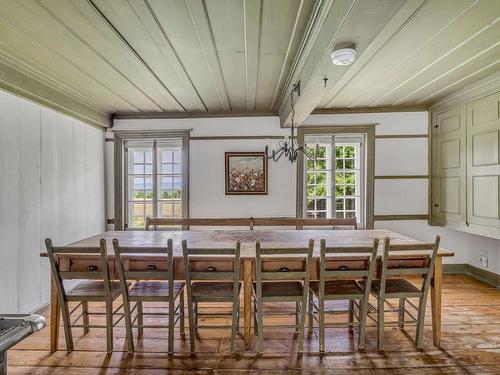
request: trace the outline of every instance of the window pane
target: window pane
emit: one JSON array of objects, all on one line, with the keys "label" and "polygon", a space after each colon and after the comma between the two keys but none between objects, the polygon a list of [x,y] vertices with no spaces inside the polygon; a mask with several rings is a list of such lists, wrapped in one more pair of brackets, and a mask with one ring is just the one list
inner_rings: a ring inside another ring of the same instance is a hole
[{"label": "window pane", "polygon": [[173,173],[175,174],[179,174],[183,171],[182,170],[181,164],[173,164]]},{"label": "window pane", "polygon": [[307,170],[314,170],[315,168],[315,161],[313,160],[308,160],[306,161],[307,165]]},{"label": "window pane", "polygon": [[173,206],[174,217],[182,217],[182,209],[181,204],[177,203],[176,202]]},{"label": "window pane", "polygon": [[344,150],[346,159],[347,158],[354,158],[355,155],[354,150],[354,146],[345,146]]},{"label": "window pane", "polygon": [[316,174],[316,184],[327,184],[327,180],[326,173],[324,172],[319,172],[317,173]]},{"label": "window pane", "polygon": [[145,153],[144,151],[145,161],[145,162],[151,164],[152,162],[152,151],[146,151]]},{"label": "window pane", "polygon": [[336,179],[335,181],[336,185],[342,185],[346,183],[345,180],[345,174],[342,172],[338,173],[336,173]]},{"label": "window pane", "polygon": [[344,207],[344,200],[342,199],[336,199],[336,210],[339,211],[346,209]]},{"label": "window pane", "polygon": [[318,148],[317,146],[318,153],[317,158],[326,158],[326,146],[319,146]]},{"label": "window pane", "polygon": [[355,187],[353,186],[348,185],[346,186],[345,187],[345,195],[347,196],[351,196],[355,195]]},{"label": "window pane", "polygon": [[325,199],[320,199],[316,200],[316,209],[319,210],[326,210],[327,208],[327,200]]},{"label": "window pane", "polygon": [[355,173],[351,172],[347,172],[349,173],[345,173],[345,183],[350,184],[355,184]]},{"label": "window pane", "polygon": [[316,190],[314,186],[308,186],[307,189],[307,194],[308,198],[310,196],[315,196],[316,194]]},{"label": "window pane", "polygon": [[356,217],[356,212],[346,212],[346,218],[352,218]]},{"label": "window pane", "polygon": [[316,188],[316,196],[320,197],[324,197],[327,196],[327,186],[325,185],[318,185]]},{"label": "window pane", "polygon": [[344,218],[344,212],[336,212],[335,217],[338,218]]},{"label": "window pane", "polygon": [[326,212],[317,212],[316,214],[316,218],[326,218],[327,216]]},{"label": "window pane", "polygon": [[181,151],[179,150],[177,150],[173,152],[174,158],[174,162],[177,163],[181,163]]},{"label": "window pane", "polygon": [[314,200],[312,199],[307,199],[307,210],[313,210],[315,209]]},{"label": "window pane", "polygon": [[144,163],[144,152],[142,151],[133,151],[132,153],[133,163]]},{"label": "window pane", "polygon": [[343,186],[341,186],[337,185],[336,188],[336,196],[343,196],[344,194]]},{"label": "window pane", "polygon": [[144,174],[144,165],[142,164],[134,164],[133,167],[133,174]]},{"label": "window pane", "polygon": [[355,210],[356,205],[355,204],[355,199],[345,199],[345,210]]},{"label": "window pane", "polygon": [[344,157],[344,153],[343,146],[336,146],[336,158],[339,159]]},{"label": "window pane", "polygon": [[343,160],[344,159],[336,159],[336,169],[340,170],[344,169]]},{"label": "window pane", "polygon": [[152,174],[153,172],[152,164],[146,164],[145,167],[145,174]]},{"label": "window pane", "polygon": [[325,170],[326,168],[326,160],[319,160],[317,161],[316,162],[316,169],[319,170]]},{"label": "window pane", "polygon": [[173,155],[172,151],[162,151],[162,156],[161,156],[163,164],[164,163],[172,163],[173,161]]},{"label": "window pane", "polygon": [[345,169],[353,169],[355,168],[354,159],[344,159],[345,161]]}]

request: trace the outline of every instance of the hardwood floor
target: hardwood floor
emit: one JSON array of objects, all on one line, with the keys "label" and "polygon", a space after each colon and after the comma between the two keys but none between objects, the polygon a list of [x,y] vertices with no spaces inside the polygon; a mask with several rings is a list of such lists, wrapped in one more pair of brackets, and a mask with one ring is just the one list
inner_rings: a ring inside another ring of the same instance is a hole
[{"label": "hardwood floor", "polygon": [[[105,353],[105,331],[101,329],[91,329],[90,333],[84,336],[82,330],[74,330],[75,351],[68,355],[63,349],[51,355],[49,351],[49,328],[31,336],[8,352],[9,374],[145,374],[152,375],[169,373],[180,374],[247,374],[255,372],[266,374],[325,374],[329,373],[348,374],[500,374],[500,290],[466,276],[449,276],[443,278],[443,306],[442,349],[435,348],[432,343],[431,310],[427,309],[423,350],[417,350],[414,345],[415,326],[406,326],[407,331],[388,326],[385,331],[385,352],[376,351],[376,329],[373,321],[369,321],[365,352],[357,352],[357,328],[351,332],[346,328],[327,329],[326,355],[319,356],[317,332],[306,338],[304,349],[307,353],[302,356],[296,354],[296,337],[290,328],[274,329],[264,329],[265,345],[265,354],[261,356],[256,355],[256,338],[249,351],[244,351],[242,337],[237,340],[237,355],[229,354],[229,330],[200,330],[200,339],[197,343],[198,354],[194,357],[189,356],[189,342],[181,338],[176,329],[175,354],[171,357],[167,356],[166,330],[156,329],[145,329],[143,338],[136,338],[136,352],[132,356],[125,351],[125,332],[122,322],[115,328],[114,351],[110,356]],[[228,318],[207,318],[204,323],[217,324],[228,322]],[[268,317],[267,322],[289,324],[288,318]],[[224,304],[220,306],[202,308],[203,311],[222,311]],[[347,313],[330,318],[336,321],[346,321]],[[61,327],[60,350],[65,348],[63,331]],[[344,303],[331,305],[329,309],[341,309],[345,307]],[[267,308],[274,310],[285,307],[275,304]],[[162,318],[154,317],[155,322],[167,321]],[[387,314],[387,320],[391,320],[391,314]],[[102,307],[97,306],[97,310],[103,311]],[[163,307],[155,307],[156,312]]]}]

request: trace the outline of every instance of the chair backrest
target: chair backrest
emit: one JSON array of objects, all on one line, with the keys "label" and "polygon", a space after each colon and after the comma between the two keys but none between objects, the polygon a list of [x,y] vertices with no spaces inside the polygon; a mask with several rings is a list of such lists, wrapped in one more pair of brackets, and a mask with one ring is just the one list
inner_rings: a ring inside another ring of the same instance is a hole
[{"label": "chair backrest", "polygon": [[[165,247],[122,247],[117,239],[113,239],[113,245],[115,256],[115,261],[122,288],[127,285],[127,280],[158,280],[169,281],[169,287],[173,287],[174,276],[173,257],[173,249],[172,240],[168,239]],[[136,267],[130,267],[130,264],[133,260],[134,255],[140,255],[145,254],[157,255],[159,258],[150,264],[142,262]]]},{"label": "chair backrest", "polygon": [[[320,286],[324,284],[325,280],[332,278],[366,278],[368,285],[368,291],[370,287],[376,264],[379,242],[378,238],[373,240],[372,246],[360,247],[327,247],[325,239],[322,239],[320,243],[320,261],[319,265],[320,269]],[[351,269],[347,266],[341,265],[342,262],[336,263],[334,269],[328,268],[329,258],[334,258],[331,260],[336,260],[336,257],[328,257],[329,254],[347,254],[351,260],[354,254],[358,254],[363,261],[363,267],[353,267],[357,269]]]},{"label": "chair backrest", "polygon": [[[314,242],[311,238],[306,247],[284,248],[262,248],[259,240],[256,241],[256,277],[257,285],[260,286],[262,281],[271,280],[279,281],[288,280],[296,280],[304,281],[305,287],[308,287],[310,278],[312,257]],[[280,266],[279,261],[287,259],[287,264],[290,264],[290,260],[295,261],[294,263],[300,264],[299,270],[290,270],[289,268]],[[269,270],[268,268],[266,262],[269,266]]]},{"label": "chair backrest", "polygon": [[[94,280],[100,280],[104,281],[104,287],[107,298],[110,296],[110,280],[108,262],[106,241],[101,238],[99,247],[55,247],[50,239],[46,239],[45,242],[54,281],[60,298],[64,301],[66,298],[66,293],[63,280],[67,279]],[[62,259],[72,254],[78,254],[79,256],[95,260],[94,264],[91,264],[82,269],[73,270],[71,265],[68,261],[68,270],[61,269]]]},{"label": "chair backrest", "polygon": [[[425,291],[428,289],[433,273],[435,261],[439,248],[440,240],[440,236],[436,236],[435,241],[432,243],[400,244],[391,245],[389,236],[384,239],[384,252],[382,262],[382,267],[380,279],[380,290],[385,291],[385,283],[388,276],[424,275],[424,280],[420,291]],[[391,261],[391,254],[397,252],[417,252],[415,256],[423,256],[422,266],[413,268],[396,266],[394,267],[390,265]]]},{"label": "chair backrest", "polygon": [[156,230],[160,227],[181,227],[182,230],[189,230],[191,226],[210,227],[219,227],[223,226],[230,227],[244,227],[251,230],[251,218],[164,218],[146,217],[145,231]]},{"label": "chair backrest", "polygon": [[[188,247],[187,241],[183,239],[182,244],[185,275],[185,280],[189,287],[192,280],[229,280],[234,282],[236,288],[240,280],[240,240],[236,241],[235,248],[192,248]],[[229,257],[233,258],[233,265],[231,270],[218,271],[215,269],[207,269],[203,271],[192,270],[192,260],[210,257],[222,257]]]},{"label": "chair backrest", "polygon": [[264,226],[269,227],[293,226],[297,229],[301,229],[315,227],[329,227],[332,229],[357,229],[357,221],[355,217],[343,219],[335,218],[331,219],[323,218],[307,218],[285,217],[269,217],[265,218],[250,218],[254,221],[252,227],[260,227]]}]

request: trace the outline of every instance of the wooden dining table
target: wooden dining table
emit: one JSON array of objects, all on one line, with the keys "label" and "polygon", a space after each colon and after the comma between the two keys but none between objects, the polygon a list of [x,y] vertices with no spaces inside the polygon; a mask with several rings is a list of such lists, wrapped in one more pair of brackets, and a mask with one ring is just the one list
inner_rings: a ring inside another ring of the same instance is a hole
[{"label": "wooden dining table", "polygon": [[[133,247],[149,247],[166,246],[168,239],[172,239],[174,255],[174,276],[176,280],[184,280],[184,274],[181,243],[185,239],[190,247],[217,248],[227,248],[234,247],[237,240],[241,241],[241,252],[243,291],[244,329],[244,338],[247,348],[252,341],[252,284],[255,278],[254,264],[255,260],[255,241],[260,240],[263,247],[306,247],[309,239],[314,239],[314,249],[311,276],[312,280],[318,280],[319,247],[321,239],[325,239],[328,246],[370,246],[375,238],[380,239],[379,260],[383,250],[383,239],[388,236],[393,244],[402,244],[421,243],[416,240],[397,233],[384,230],[231,230],[205,230],[173,231],[110,231],[83,239],[67,245],[71,247],[98,247],[101,237],[107,241],[111,278],[119,279],[114,266],[113,239],[118,239],[122,246]],[[455,255],[451,250],[439,249],[431,284],[431,297],[433,342],[436,347],[440,347],[441,335],[442,261],[442,257]],[[59,304],[54,279],[51,284],[50,345],[51,353],[58,349],[59,327]],[[421,267],[428,253],[424,251],[405,251],[390,257],[396,267]],[[62,270],[78,271],[90,266],[95,260],[86,258],[75,252],[59,259],[59,265]],[[353,268],[364,266],[364,261],[354,254],[335,254],[336,267]],[[202,261],[200,266],[223,271],[232,265],[232,259],[222,257],[212,257]],[[144,267],[158,261],[158,255],[144,253],[132,256],[128,267]],[[280,262],[279,267],[293,267],[297,265],[290,256]],[[46,257],[45,251],[41,256]]]}]

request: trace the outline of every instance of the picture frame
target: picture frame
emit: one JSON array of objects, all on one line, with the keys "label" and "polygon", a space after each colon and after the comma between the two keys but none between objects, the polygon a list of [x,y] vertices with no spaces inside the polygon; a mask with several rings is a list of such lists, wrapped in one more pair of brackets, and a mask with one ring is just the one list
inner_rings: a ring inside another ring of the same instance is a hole
[{"label": "picture frame", "polygon": [[265,152],[225,152],[225,195],[268,195],[268,161]]}]

